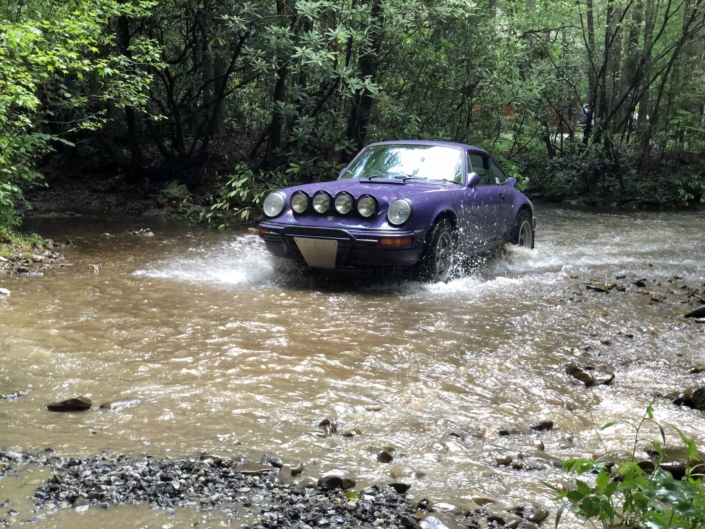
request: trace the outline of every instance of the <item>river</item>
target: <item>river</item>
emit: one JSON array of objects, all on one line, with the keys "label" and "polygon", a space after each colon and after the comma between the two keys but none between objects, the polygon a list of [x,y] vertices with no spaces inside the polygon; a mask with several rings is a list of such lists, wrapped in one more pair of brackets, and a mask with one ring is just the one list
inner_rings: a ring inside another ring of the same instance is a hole
[{"label": "river", "polygon": [[[25,226],[60,242],[70,237],[75,245],[64,252],[72,267],[46,271],[42,277],[0,277],[0,286],[12,290],[12,296],[0,299],[0,394],[28,389],[28,397],[0,402],[0,445],[29,452],[52,448],[62,455],[96,455],[106,448],[125,453],[176,457],[209,453],[259,460],[261,453],[304,464],[312,477],[337,468],[355,474],[359,486],[393,481],[391,473],[412,485],[411,495],[471,507],[478,497],[492,498],[507,506],[530,502],[556,509],[544,481],[559,483],[568,479],[552,463],[574,456],[588,456],[626,448],[634,436],[624,424],[596,434],[596,428],[610,421],[639,419],[654,391],[664,394],[705,382],[705,374],[687,374],[692,365],[705,364],[705,325],[684,319],[685,286],[705,293],[705,213],[598,213],[556,208],[540,208],[536,250],[510,249],[481,263],[469,274],[444,284],[424,284],[390,277],[304,273],[270,260],[257,236],[246,232],[219,232],[151,219],[113,218],[34,219]],[[174,518],[145,508],[121,507],[104,512],[91,509],[83,516],[68,511],[42,520],[36,527],[181,527],[202,519],[201,513],[180,511]],[[0,479],[0,500],[11,497],[22,518],[30,518],[28,497],[46,472],[30,468],[20,476]],[[705,417],[661,400],[655,404],[658,421],[675,424],[702,446],[705,442]],[[87,395],[95,404],[122,399],[140,399],[137,405],[117,411],[98,409],[76,414],[54,414],[43,409],[47,403],[78,395]],[[608,363],[617,375],[612,385],[587,388],[563,372],[566,362]],[[597,293],[585,290],[586,283],[605,283],[625,274],[626,292]],[[338,422],[339,431],[359,429],[363,435],[322,437],[318,425],[325,417]],[[543,419],[554,421],[553,431],[533,434],[526,427]],[[395,448],[393,463],[379,463],[376,454],[385,447]],[[525,467],[497,466],[495,459],[510,454]],[[642,294],[632,281],[647,277],[655,294]],[[150,227],[155,237],[138,237],[128,230]],[[659,439],[658,429],[647,426],[643,439]],[[522,434],[499,436],[502,428],[518,428]],[[667,443],[678,444],[671,430]],[[539,440],[546,451],[536,453]]]}]

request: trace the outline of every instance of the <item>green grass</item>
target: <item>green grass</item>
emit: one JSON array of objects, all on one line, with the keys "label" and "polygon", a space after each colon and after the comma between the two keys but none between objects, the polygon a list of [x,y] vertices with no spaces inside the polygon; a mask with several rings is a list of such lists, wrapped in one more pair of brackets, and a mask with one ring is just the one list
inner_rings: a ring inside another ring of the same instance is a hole
[{"label": "green grass", "polygon": [[42,237],[33,233],[23,233],[7,231],[0,231],[0,256],[9,259],[14,259],[20,255],[31,256],[31,251],[34,245],[41,246],[45,241]]}]

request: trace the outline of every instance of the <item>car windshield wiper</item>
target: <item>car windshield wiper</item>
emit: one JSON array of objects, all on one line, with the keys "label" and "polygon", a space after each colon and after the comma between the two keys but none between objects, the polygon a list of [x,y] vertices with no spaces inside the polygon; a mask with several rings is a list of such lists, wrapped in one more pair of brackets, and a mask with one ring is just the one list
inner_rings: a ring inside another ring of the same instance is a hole
[{"label": "car windshield wiper", "polygon": [[407,176],[403,178],[404,181],[413,180],[425,180],[431,182],[439,181],[448,182],[456,184],[458,184],[459,183],[454,180],[448,179],[434,179],[425,177],[411,176]]},{"label": "car windshield wiper", "polygon": [[[377,178],[378,178],[401,179],[398,177],[402,177],[403,179],[408,178],[414,178],[409,175],[407,175],[399,173],[386,173],[384,174],[377,174],[363,177],[363,178],[371,180]],[[391,175],[397,175],[395,176],[389,176]]]}]

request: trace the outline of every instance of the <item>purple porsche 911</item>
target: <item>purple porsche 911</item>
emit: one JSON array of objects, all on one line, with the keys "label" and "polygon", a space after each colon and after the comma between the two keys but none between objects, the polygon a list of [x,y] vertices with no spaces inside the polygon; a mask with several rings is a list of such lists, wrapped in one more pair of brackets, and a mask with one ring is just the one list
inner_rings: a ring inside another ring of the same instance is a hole
[{"label": "purple porsche 911", "polygon": [[431,281],[446,281],[455,255],[459,250],[472,254],[486,252],[507,242],[533,249],[536,223],[532,203],[515,187],[516,179],[507,177],[498,163],[484,150],[464,144],[435,141],[391,141],[372,144],[363,149],[340,174],[337,180],[291,187],[270,194],[264,201],[265,220],[260,224],[260,234],[272,255],[297,260],[311,267],[328,268],[360,268],[378,266],[414,267],[420,278]]}]

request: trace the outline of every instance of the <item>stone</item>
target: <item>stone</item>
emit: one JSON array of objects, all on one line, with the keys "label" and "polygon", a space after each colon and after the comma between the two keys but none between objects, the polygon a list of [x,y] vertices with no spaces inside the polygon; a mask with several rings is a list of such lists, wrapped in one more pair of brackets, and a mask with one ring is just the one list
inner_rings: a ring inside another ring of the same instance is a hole
[{"label": "stone", "polygon": [[47,410],[54,412],[77,412],[89,410],[92,406],[92,401],[86,397],[82,396],[65,400],[47,405]]},{"label": "stone", "polygon": [[705,411],[705,387],[693,387],[688,389],[684,392],[683,399],[683,405],[702,411]]},{"label": "stone", "polygon": [[319,478],[317,484],[318,488],[325,491],[329,491],[338,489],[347,490],[354,487],[356,483],[355,480],[349,477],[343,477],[336,475],[327,475]]},{"label": "stone", "polygon": [[291,468],[291,471],[293,476],[297,476],[301,474],[304,470],[304,465],[302,462],[297,465],[296,466]]},{"label": "stone", "polygon": [[392,478],[395,479],[401,479],[404,475],[404,469],[398,466],[392,466],[389,473]]},{"label": "stone", "polygon": [[141,403],[141,399],[126,399],[124,400],[110,401],[102,403],[99,407],[102,409],[105,409],[113,411],[119,411],[123,409],[135,406]]},{"label": "stone", "polygon": [[573,363],[569,363],[565,369],[565,373],[580,381],[587,387],[591,387],[595,384],[595,380],[593,376],[587,372],[577,364]]},{"label": "stone", "polygon": [[495,463],[499,466],[508,466],[512,463],[513,459],[514,458],[510,455],[504,455],[506,456],[502,456],[495,459]]},{"label": "stone", "polygon": [[41,255],[32,255],[32,261],[36,263],[39,263],[43,261],[44,259],[45,258]]},{"label": "stone", "polygon": [[273,472],[273,468],[271,465],[243,462],[244,463],[239,463],[234,467],[233,471],[237,473],[248,475],[261,475],[266,473]]},{"label": "stone", "polygon": [[14,392],[9,394],[0,395],[0,400],[15,400],[19,398],[27,396],[28,392],[26,391],[18,390]]},{"label": "stone", "polygon": [[422,529],[448,529],[448,526],[446,525],[437,518],[433,516],[429,516],[419,522],[418,527]]},{"label": "stone", "polygon": [[297,488],[302,490],[305,489],[311,489],[316,487],[317,485],[317,481],[312,478],[307,476],[307,477],[302,478],[297,485]]},{"label": "stone", "polygon": [[356,429],[346,431],[341,434],[344,437],[350,438],[355,437],[362,435],[362,431],[360,429],[356,428]]},{"label": "stone", "polygon": [[28,268],[24,267],[18,267],[17,266],[16,271],[18,274],[29,274],[30,272],[30,270]]},{"label": "stone", "polygon": [[284,464],[280,469],[275,479],[276,483],[283,485],[291,485],[294,481],[292,472],[291,468]]},{"label": "stone", "polygon": [[284,464],[282,459],[278,457],[270,457],[268,461],[270,465],[271,465],[276,468],[283,468]]},{"label": "stone", "polygon": [[609,288],[605,288],[608,286],[603,286],[588,284],[587,286],[586,284],[586,289],[592,291],[600,293],[607,293],[609,292]]},{"label": "stone", "polygon": [[702,306],[690,312],[685,315],[686,318],[705,318],[705,306]]},{"label": "stone", "polygon": [[393,461],[394,457],[389,451],[385,450],[382,450],[377,456],[377,461],[381,462],[382,463],[389,463]]},{"label": "stone", "polygon": [[78,497],[74,502],[73,505],[74,508],[78,508],[84,506],[88,506],[90,503],[87,499],[82,497]]},{"label": "stone", "polygon": [[632,283],[636,286],[639,288],[645,288],[646,286],[646,279],[639,279]]},{"label": "stone", "polygon": [[365,410],[369,412],[377,412],[382,410],[383,409],[382,406],[375,405],[371,405],[369,406],[365,406]]},{"label": "stone", "polygon": [[705,366],[695,366],[688,371],[689,374],[698,374],[705,373]]},{"label": "stone", "polygon": [[553,421],[549,420],[543,420],[530,426],[530,429],[536,431],[549,431],[553,429],[554,425]]},{"label": "stone", "polygon": [[403,483],[397,482],[393,483],[389,483],[389,487],[393,488],[398,494],[405,494],[411,487],[411,485]]},{"label": "stone", "polygon": [[11,295],[11,291],[5,288],[0,288],[0,297],[7,297]]}]

